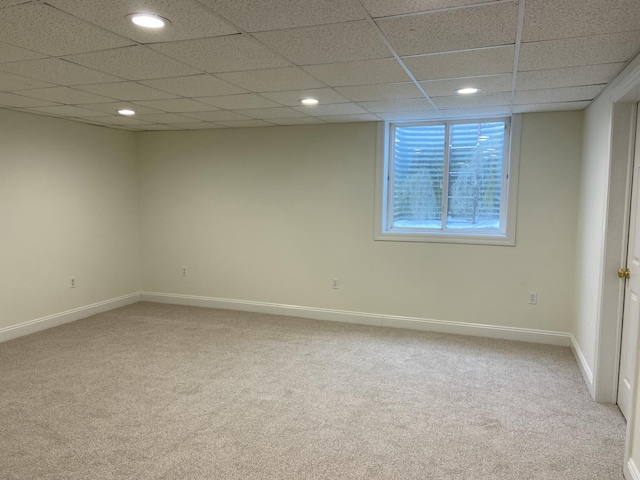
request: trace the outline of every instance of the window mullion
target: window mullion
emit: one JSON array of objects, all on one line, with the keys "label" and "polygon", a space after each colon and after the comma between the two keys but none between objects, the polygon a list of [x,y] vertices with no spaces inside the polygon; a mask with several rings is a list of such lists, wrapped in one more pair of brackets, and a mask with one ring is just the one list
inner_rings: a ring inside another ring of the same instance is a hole
[{"label": "window mullion", "polygon": [[448,210],[449,184],[449,168],[450,146],[450,123],[446,122],[445,126],[444,143],[445,141],[444,150],[443,175],[442,196],[442,212],[441,229],[446,232],[447,228],[447,214]]}]

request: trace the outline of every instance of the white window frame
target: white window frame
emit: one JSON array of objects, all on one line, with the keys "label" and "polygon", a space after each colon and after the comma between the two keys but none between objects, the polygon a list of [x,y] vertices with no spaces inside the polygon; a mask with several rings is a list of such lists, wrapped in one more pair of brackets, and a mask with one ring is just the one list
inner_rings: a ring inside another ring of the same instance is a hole
[{"label": "white window frame", "polygon": [[515,246],[516,234],[516,220],[521,124],[521,114],[510,116],[510,135],[505,135],[505,142],[503,178],[503,189],[501,195],[501,230],[497,232],[486,232],[471,233],[467,230],[461,233],[429,230],[415,231],[419,229],[391,229],[392,217],[390,217],[390,205],[391,183],[389,162],[392,157],[390,153],[391,143],[390,139],[393,126],[464,123],[499,121],[508,121],[509,117],[489,118],[474,118],[434,122],[430,121],[418,122],[379,122],[377,132],[377,150],[374,239],[380,241],[395,241],[452,243],[490,245]]}]

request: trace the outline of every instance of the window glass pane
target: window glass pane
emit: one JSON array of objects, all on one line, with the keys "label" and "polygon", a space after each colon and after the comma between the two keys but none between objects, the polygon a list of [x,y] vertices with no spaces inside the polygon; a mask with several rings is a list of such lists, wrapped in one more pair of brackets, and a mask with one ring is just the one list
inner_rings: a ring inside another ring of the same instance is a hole
[{"label": "window glass pane", "polygon": [[469,229],[498,230],[500,226],[500,217],[503,153],[505,126],[504,122],[492,122],[490,123],[452,124],[450,130],[450,149],[448,185],[448,207],[446,229]]},{"label": "window glass pane", "polygon": [[393,185],[393,228],[442,228],[442,210],[443,164],[445,144],[445,125],[424,125],[400,127],[395,128],[394,144]]}]

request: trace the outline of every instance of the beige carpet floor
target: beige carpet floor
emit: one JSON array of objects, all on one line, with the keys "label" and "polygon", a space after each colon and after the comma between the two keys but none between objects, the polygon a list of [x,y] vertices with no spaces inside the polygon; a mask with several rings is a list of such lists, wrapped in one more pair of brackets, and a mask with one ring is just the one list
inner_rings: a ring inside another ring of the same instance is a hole
[{"label": "beige carpet floor", "polygon": [[140,303],[0,344],[0,479],[209,479],[426,480],[508,479],[593,480],[621,479],[625,423],[617,408],[592,402],[569,348],[326,322],[258,314],[146,303]]}]

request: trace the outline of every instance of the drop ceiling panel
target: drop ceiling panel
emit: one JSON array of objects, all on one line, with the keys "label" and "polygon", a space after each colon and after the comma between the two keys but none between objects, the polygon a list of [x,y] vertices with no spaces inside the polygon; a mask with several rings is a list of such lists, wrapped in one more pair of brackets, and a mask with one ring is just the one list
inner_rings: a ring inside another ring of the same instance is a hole
[{"label": "drop ceiling panel", "polygon": [[211,75],[206,74],[183,77],[179,77],[141,81],[142,84],[177,95],[187,97],[202,97],[209,96],[238,94],[246,92],[246,90],[226,82]]},{"label": "drop ceiling panel", "polygon": [[338,123],[361,122],[378,121],[382,120],[375,114],[357,114],[355,115],[340,115],[322,116],[318,118],[329,123]]},{"label": "drop ceiling panel", "polygon": [[305,114],[312,116],[348,115],[355,114],[365,114],[370,113],[358,105],[351,103],[342,103],[338,104],[321,105],[311,106],[303,106],[295,107],[296,110]]},{"label": "drop ceiling panel", "polygon": [[266,97],[280,104],[287,106],[299,106],[302,99],[310,97],[315,98],[322,104],[345,103],[350,101],[337,93],[332,89],[326,88],[317,89],[295,90],[280,92],[267,92],[260,94],[264,97]]},{"label": "drop ceiling panel", "polygon": [[41,58],[45,58],[45,55],[22,48],[18,47],[2,42],[0,42],[0,63],[19,61],[30,60]]},{"label": "drop ceiling panel", "polygon": [[148,123],[134,118],[118,115],[113,115],[111,116],[105,116],[93,117],[89,120],[99,122],[107,125],[132,126],[149,124]]},{"label": "drop ceiling panel", "polygon": [[303,125],[322,124],[326,122],[316,117],[302,116],[303,117],[288,118],[284,118],[270,119],[269,122],[277,125],[288,126]]},{"label": "drop ceiling panel", "polygon": [[292,118],[305,116],[305,114],[288,107],[278,107],[274,108],[269,108],[247,109],[240,110],[238,113],[245,115],[252,118],[263,119]]},{"label": "drop ceiling panel", "polygon": [[479,106],[481,107],[476,107],[442,110],[442,113],[448,118],[454,119],[459,118],[471,118],[495,116],[508,115],[510,110],[510,106]]},{"label": "drop ceiling panel", "polygon": [[125,46],[133,44],[131,40],[109,32],[62,12],[43,3],[32,3],[0,10],[0,40],[21,47],[49,55],[58,56]]},{"label": "drop ceiling panel", "polygon": [[57,106],[41,107],[37,107],[29,109],[31,111],[35,111],[43,113],[49,115],[71,117],[97,117],[102,115],[102,113],[80,107],[73,106],[69,105],[59,105]]},{"label": "drop ceiling panel", "polygon": [[108,114],[116,114],[119,109],[132,109],[137,113],[136,118],[139,118],[143,114],[148,114],[161,113],[159,110],[134,104],[127,102],[122,101],[118,102],[101,103],[91,104],[83,104],[82,107],[88,109]]},{"label": "drop ceiling panel", "polygon": [[31,98],[16,94],[5,92],[0,92],[0,107],[9,107],[22,108],[35,107],[54,106],[55,103],[50,102],[40,99]]},{"label": "drop ceiling panel", "polygon": [[[153,124],[149,124],[143,126],[142,130],[146,132],[147,131],[170,131],[183,130],[183,129],[177,126],[171,125]],[[208,128],[216,128],[212,126]]]},{"label": "drop ceiling panel", "polygon": [[605,84],[612,80],[624,67],[626,63],[613,63],[609,64],[605,64],[543,70],[521,72],[517,75],[516,86],[517,91],[531,90],[535,90],[547,88],[557,88],[586,85]]},{"label": "drop ceiling panel", "polygon": [[409,57],[403,59],[406,65],[418,80],[430,80],[488,75],[509,73],[513,70],[514,54],[514,46],[504,46],[477,50]]},{"label": "drop ceiling panel", "polygon": [[239,71],[272,68],[290,66],[289,62],[277,54],[272,52],[255,40],[245,35],[233,35],[229,36],[209,38],[169,43],[164,43],[151,45],[152,48],[173,58],[187,63],[201,70],[211,73]]},{"label": "drop ceiling panel", "polygon": [[251,118],[244,115],[234,112],[222,110],[216,111],[196,113],[191,113],[184,115],[197,120],[212,122],[232,121],[243,120],[248,120]]},{"label": "drop ceiling panel", "polygon": [[0,9],[29,2],[31,0],[0,0]]},{"label": "drop ceiling panel", "polygon": [[8,73],[0,72],[0,91],[16,91],[30,89],[34,89],[55,86],[51,84]]},{"label": "drop ceiling panel", "polygon": [[60,85],[74,85],[91,84],[123,81],[121,78],[84,67],[61,59],[51,58],[37,60],[0,64],[0,71],[4,71],[15,74]]},{"label": "drop ceiling panel", "polygon": [[87,85],[80,85],[75,88],[85,91],[113,98],[127,101],[138,100],[147,100],[160,99],[175,98],[176,95],[158,90],[135,82],[117,82],[115,83],[110,83]]},{"label": "drop ceiling panel", "polygon": [[374,60],[318,65],[304,67],[305,70],[318,79],[331,86],[339,86],[362,85],[385,83],[406,82],[411,79],[395,59],[380,59]]},{"label": "drop ceiling panel", "polygon": [[367,21],[354,22],[307,27],[295,29],[281,30],[255,34],[256,38],[286,58],[298,65],[306,65],[364,60],[391,57],[391,53],[379,37],[376,31]]},{"label": "drop ceiling panel", "polygon": [[293,1],[283,0],[198,0],[246,31],[252,32],[342,22],[361,19],[364,17],[351,0],[299,0]]},{"label": "drop ceiling panel", "polygon": [[209,122],[194,122],[190,123],[181,123],[173,125],[169,125],[175,130],[205,130],[214,129],[227,128],[225,126]]},{"label": "drop ceiling panel", "polygon": [[143,100],[133,102],[137,105],[142,105],[168,112],[178,113],[185,112],[195,112],[215,110],[217,108],[186,98],[178,98],[176,99],[154,100]]},{"label": "drop ceiling panel", "polygon": [[336,90],[347,98],[353,101],[365,101],[390,100],[412,98],[418,98],[423,97],[422,92],[418,89],[414,83],[393,83],[389,84],[382,84],[372,85],[354,86],[336,87]]},{"label": "drop ceiling panel", "polygon": [[34,98],[38,98],[56,103],[80,105],[78,104],[85,104],[107,102],[113,102],[112,98],[105,97],[91,93],[77,90],[67,87],[53,87],[49,88],[44,88],[21,91],[21,95],[28,96]]},{"label": "drop ceiling panel", "polygon": [[360,0],[372,17],[380,17],[437,10],[485,3],[489,3],[496,0],[397,0],[393,1],[385,0]]},{"label": "drop ceiling panel", "polygon": [[250,93],[252,94],[229,95],[212,97],[200,98],[196,99],[199,101],[223,109],[260,109],[272,107],[278,107],[282,106],[275,102],[256,94]]},{"label": "drop ceiling panel", "polygon": [[578,101],[574,102],[554,103],[544,103],[524,105],[514,105],[514,113],[539,112],[551,111],[582,110],[586,108],[591,102],[589,101]]},{"label": "drop ceiling panel", "polygon": [[552,40],[522,44],[519,59],[518,70],[523,71],[547,69],[620,62],[626,62],[635,56],[640,49],[640,31],[611,34],[566,39]]},{"label": "drop ceiling panel", "polygon": [[475,77],[460,78],[440,80],[424,81],[420,83],[428,95],[432,97],[451,96],[459,89],[469,87],[479,88],[482,94],[505,92],[510,92],[512,84],[512,75],[498,75]]},{"label": "drop ceiling panel", "polygon": [[488,4],[467,8],[379,20],[377,22],[383,32],[400,56],[461,50],[511,44],[515,43],[518,9],[517,3]]},{"label": "drop ceiling panel", "polygon": [[65,57],[68,61],[125,78],[129,80],[137,80],[194,75],[202,72],[190,66],[167,57],[151,49],[141,46],[128,47],[76,55]]},{"label": "drop ceiling panel", "polygon": [[270,123],[260,120],[255,119],[253,120],[246,120],[230,121],[226,121],[220,122],[220,124],[228,127],[235,128],[261,127],[269,126],[273,126],[275,124]]},{"label": "drop ceiling panel", "polygon": [[592,100],[604,89],[605,85],[589,85],[591,86],[570,87],[553,89],[535,90],[516,92],[515,99],[515,104],[555,103]]},{"label": "drop ceiling panel", "polygon": [[469,109],[478,107],[495,106],[502,106],[510,104],[510,93],[495,93],[497,94],[463,96],[459,95],[442,97],[437,97],[433,99],[438,108],[443,109],[460,109],[465,108]]},{"label": "drop ceiling panel", "polygon": [[637,0],[527,0],[523,28],[523,42],[529,42],[553,39],[575,37],[627,31],[640,30],[640,6]]},{"label": "drop ceiling panel", "polygon": [[176,124],[193,122],[194,120],[191,118],[173,113],[159,113],[157,114],[149,114],[137,115],[136,118],[147,122],[163,124]]},{"label": "drop ceiling panel", "polygon": [[414,99],[394,100],[367,102],[361,102],[360,105],[366,109],[373,113],[399,112],[406,111],[404,112],[426,111],[435,109],[433,106],[428,100],[423,98],[424,99]]},{"label": "drop ceiling panel", "polygon": [[443,118],[442,114],[435,110],[426,111],[414,111],[392,112],[382,112],[377,114],[382,120],[393,121],[406,121],[429,120],[439,120]]},{"label": "drop ceiling panel", "polygon": [[322,83],[314,78],[304,71],[295,67],[284,68],[260,70],[254,70],[249,73],[245,72],[235,72],[218,74],[219,77],[229,82],[251,91],[256,92],[270,92],[302,89],[324,87]]},{"label": "drop ceiling panel", "polygon": [[[173,0],[147,0],[135,2],[128,0],[112,0],[97,2],[91,2],[84,0],[47,0],[47,3],[61,10],[141,43],[165,42],[172,40],[179,40],[208,37],[237,33],[237,30],[217,17],[208,9],[195,2],[181,2]],[[168,19],[171,23],[165,28],[160,30],[146,29],[141,29],[128,20],[126,16],[132,13],[151,13]]]}]

